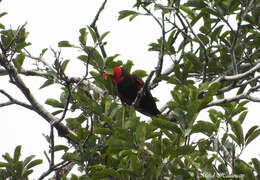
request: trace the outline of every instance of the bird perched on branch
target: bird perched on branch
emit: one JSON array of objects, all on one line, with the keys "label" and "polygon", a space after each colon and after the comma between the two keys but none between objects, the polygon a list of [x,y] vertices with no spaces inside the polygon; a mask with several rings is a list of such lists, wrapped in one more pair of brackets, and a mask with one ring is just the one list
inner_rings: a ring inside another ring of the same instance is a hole
[{"label": "bird perched on branch", "polygon": [[117,66],[113,68],[114,75],[105,74],[107,73],[104,74],[104,78],[110,77],[113,81],[114,83],[117,87],[118,95],[122,102],[127,104],[128,105],[134,105],[135,109],[141,113],[147,116],[155,116],[161,113],[158,109],[156,105],[155,101],[149,90],[146,88],[143,89],[144,92],[141,95],[139,100],[137,102],[137,96],[139,91],[143,88],[144,84],[143,82],[138,79],[135,75],[130,73],[119,66]]}]

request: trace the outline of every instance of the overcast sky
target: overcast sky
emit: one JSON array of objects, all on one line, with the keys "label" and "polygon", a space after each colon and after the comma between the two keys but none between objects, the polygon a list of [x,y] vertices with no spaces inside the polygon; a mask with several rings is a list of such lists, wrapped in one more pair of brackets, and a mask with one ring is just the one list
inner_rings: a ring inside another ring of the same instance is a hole
[{"label": "overcast sky", "polygon": [[[0,20],[6,27],[11,26],[15,28],[19,25],[23,24],[27,21],[26,29],[30,32],[29,40],[33,45],[28,49],[33,55],[37,56],[43,48],[47,48],[52,47],[57,49],[57,43],[62,40],[68,40],[73,43],[77,43],[80,28],[85,27],[91,23],[96,13],[103,1],[99,0],[79,0],[75,1],[61,0],[3,0],[0,4],[0,12],[8,11],[8,15]],[[108,3],[98,22],[100,33],[111,31],[107,39],[107,43],[106,48],[108,55],[121,54],[120,58],[125,62],[129,59],[133,60],[135,64],[135,69],[140,69],[151,70],[156,66],[158,55],[147,51],[148,47],[147,45],[159,37],[160,31],[153,19],[148,17],[139,17],[130,23],[126,20],[118,22],[117,19],[119,10],[128,9],[134,4],[132,0],[125,1],[108,0]],[[0,150],[0,154],[7,152],[12,153],[16,145],[20,144],[23,145],[22,151],[23,157],[33,154],[46,161],[42,150],[48,150],[48,145],[45,141],[41,133],[49,133],[49,127],[47,123],[36,114],[17,106],[0,108],[1,119],[0,120],[0,139],[1,145]],[[46,94],[54,98],[58,98],[56,94],[50,88],[44,89],[39,92],[37,88],[42,84],[36,79],[32,78],[27,81],[28,85],[33,83],[32,91],[37,92],[37,96],[42,104],[46,99]],[[260,120],[255,117],[254,112],[258,111],[260,105],[257,104],[252,107],[248,117],[246,130],[257,123],[254,122]],[[163,94],[161,89],[157,89],[152,92],[156,97],[160,99],[159,106],[165,103],[170,96],[170,92],[167,90]],[[255,142],[255,146],[251,145],[246,151],[247,153],[243,156],[245,160],[258,155],[259,143]],[[9,89],[11,94],[24,98],[15,89],[12,85],[3,82],[7,80],[0,77],[0,84]],[[39,172],[48,169],[46,164],[35,169],[36,173],[30,178],[39,178]],[[62,50],[62,56],[65,58],[75,59],[79,54],[67,54],[66,50]],[[74,72],[73,68],[69,73],[78,75],[78,68]],[[0,103],[6,100],[0,96]]]}]

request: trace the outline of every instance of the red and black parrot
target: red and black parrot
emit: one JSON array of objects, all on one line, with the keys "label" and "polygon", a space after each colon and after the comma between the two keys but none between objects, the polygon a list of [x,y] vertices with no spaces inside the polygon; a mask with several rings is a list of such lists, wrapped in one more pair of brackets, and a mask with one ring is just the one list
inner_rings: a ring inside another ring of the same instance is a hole
[{"label": "red and black parrot", "polygon": [[[117,87],[118,95],[122,102],[127,104],[130,105],[134,102],[137,96],[138,92],[143,86],[143,82],[138,79],[135,75],[130,73],[119,66],[117,66],[113,68],[113,70],[114,74],[112,75],[104,74],[104,78],[110,77],[113,81],[114,83]],[[147,116],[155,116],[161,113],[158,109],[156,105],[155,101],[152,95],[149,90],[145,89],[143,96],[141,96],[140,100],[137,107],[135,107],[136,110],[143,114]]]}]

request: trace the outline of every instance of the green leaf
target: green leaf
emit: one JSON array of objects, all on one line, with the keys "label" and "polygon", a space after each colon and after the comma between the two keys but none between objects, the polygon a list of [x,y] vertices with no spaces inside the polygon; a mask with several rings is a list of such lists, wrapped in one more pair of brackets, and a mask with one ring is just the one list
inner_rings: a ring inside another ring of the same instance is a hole
[{"label": "green leaf", "polygon": [[247,141],[246,140],[246,145],[247,145],[260,135],[260,129],[259,129],[255,130],[255,131],[250,134],[252,135],[249,135]]},{"label": "green leaf", "polygon": [[131,73],[133,74],[140,78],[140,79],[147,76],[147,75],[146,71],[142,70],[137,70]]},{"label": "green leaf", "polygon": [[194,54],[190,52],[191,53],[186,53],[184,56],[187,60],[191,62],[196,70],[201,70],[202,68],[202,64],[199,59],[200,58],[197,58]]},{"label": "green leaf", "polygon": [[211,84],[208,89],[208,93],[213,96],[214,95],[216,95],[217,90],[221,87],[221,83],[217,82],[215,82]]},{"label": "green leaf", "polygon": [[33,170],[31,169],[32,170],[27,170],[23,173],[23,177],[28,177],[32,172],[33,174]]},{"label": "green leaf", "polygon": [[195,146],[187,145],[188,146],[183,146],[179,147],[175,150],[174,151],[172,157],[172,158],[180,156],[188,155],[194,152],[195,148]]},{"label": "green leaf", "polygon": [[108,67],[112,67],[110,68],[117,66],[114,64],[119,63],[114,61],[117,56],[118,58],[119,54],[115,54],[115,55],[107,57],[106,61],[105,62],[105,66]]},{"label": "green leaf", "polygon": [[25,167],[35,156],[36,155],[31,155],[27,157],[26,158],[23,162]]},{"label": "green leaf", "polygon": [[63,110],[58,110],[56,111],[55,111],[50,114],[55,115],[56,115],[63,112]]},{"label": "green leaf", "polygon": [[131,70],[133,66],[134,65],[132,60],[127,60],[127,63],[124,64],[123,67],[126,71],[131,72]]},{"label": "green leaf", "polygon": [[69,161],[72,161],[78,163],[78,162],[82,162],[82,160],[79,154],[80,153],[70,153],[69,152],[65,153],[62,157],[62,159]]},{"label": "green leaf", "polygon": [[211,136],[213,132],[217,130],[215,124],[214,124],[210,122],[202,121],[198,121],[195,125],[193,125],[191,134],[192,132],[192,134],[195,133],[202,133],[208,136]]},{"label": "green leaf", "polygon": [[212,41],[217,41],[219,34],[220,36],[221,31],[224,26],[225,25],[221,25],[217,27],[216,27],[212,33],[211,37]]},{"label": "green leaf", "polygon": [[[96,179],[107,179],[104,177],[108,177],[106,178],[110,177],[111,180],[111,178],[115,179],[120,177],[120,174],[113,169],[111,168],[103,168],[105,169],[101,169],[97,171],[92,171],[91,169],[91,172],[94,172],[93,175],[95,178]],[[92,166],[91,165],[90,169],[94,168]],[[116,178],[113,178],[114,177]]]},{"label": "green leaf", "polygon": [[10,155],[9,153],[5,153],[5,154],[1,156],[8,162],[12,162],[13,160]]},{"label": "green leaf", "polygon": [[88,25],[88,29],[90,33],[94,43],[98,42],[97,41],[97,38],[94,30],[89,26]]},{"label": "green leaf", "polygon": [[256,126],[251,127],[246,134],[245,139],[246,141],[248,138],[259,126],[255,125]]},{"label": "green leaf", "polygon": [[236,161],[235,159],[234,168],[234,174],[237,174],[241,176],[241,177],[243,176],[247,178],[245,179],[251,180],[255,179],[254,176],[253,172],[250,166],[245,162],[243,160],[237,159]]},{"label": "green leaf", "polygon": [[0,29],[5,29],[5,27],[1,22],[0,25]]},{"label": "green leaf", "polygon": [[80,32],[79,40],[82,45],[86,45],[87,36],[88,32],[86,32],[86,28],[82,28],[78,31]]},{"label": "green leaf", "polygon": [[226,165],[224,164],[220,164],[218,167],[219,172],[222,173],[228,174],[228,169]]},{"label": "green leaf", "polygon": [[88,56],[84,55],[81,55],[77,57],[78,59],[84,62],[87,62],[88,60]]},{"label": "green leaf", "polygon": [[204,45],[207,45],[209,42],[208,36],[207,36],[203,34],[200,33],[196,36],[198,36],[201,41],[202,41]]},{"label": "green leaf", "polygon": [[243,130],[240,122],[238,121],[231,121],[230,126],[231,124],[231,128],[238,140],[239,145],[243,145],[244,143],[244,139]]},{"label": "green leaf", "polygon": [[102,42],[105,37],[110,33],[110,31],[106,31],[108,32],[103,33],[100,37],[99,41]]},{"label": "green leaf", "polygon": [[48,79],[48,80],[43,83],[43,84],[39,89],[45,88],[46,87],[54,83],[54,80],[52,79]]},{"label": "green leaf", "polygon": [[130,16],[129,21],[131,21],[140,14],[134,14]]},{"label": "green leaf", "polygon": [[258,159],[254,158],[252,158],[252,162],[256,171],[259,176],[260,174],[260,161]]},{"label": "green leaf", "polygon": [[122,10],[124,11],[120,11],[119,14],[118,20],[120,20],[127,17],[131,15],[134,15],[134,17],[131,17],[130,21],[131,20],[139,14],[140,13],[134,12],[136,11],[126,10]]},{"label": "green leaf", "polygon": [[62,66],[63,73],[65,71],[68,64],[70,60],[65,60],[66,61],[63,61],[61,66]]},{"label": "green leaf", "polygon": [[74,46],[70,44],[69,41],[61,41],[58,43],[58,47],[72,47]]},{"label": "green leaf", "polygon": [[142,123],[137,127],[135,137],[136,135],[136,141],[141,144],[143,144],[145,142],[146,132],[146,124],[144,123]]},{"label": "green leaf", "polygon": [[195,11],[190,9],[189,7],[185,6],[180,6],[181,11],[182,9],[186,14],[187,12],[187,16],[188,14],[193,20],[196,16]]},{"label": "green leaf", "polygon": [[114,75],[114,72],[112,68],[107,68],[104,70],[104,74],[105,73],[109,75]]},{"label": "green leaf", "polygon": [[57,100],[52,98],[50,98],[46,100],[45,103],[46,104],[47,104],[54,107],[60,108],[64,108],[64,105]]},{"label": "green leaf", "polygon": [[21,145],[20,145],[16,147],[14,153],[14,158],[13,158],[15,162],[18,162],[21,155]]},{"label": "green leaf", "polygon": [[68,147],[64,145],[55,145],[53,149],[55,151],[53,152],[64,150],[65,152],[69,150],[69,147]]},{"label": "green leaf", "polygon": [[19,73],[20,72],[22,68],[23,63],[25,58],[25,54],[23,53],[20,54],[19,53],[13,61],[14,61],[14,65],[17,69]]},{"label": "green leaf", "polygon": [[239,121],[241,125],[244,121],[245,119],[245,118],[247,115],[248,111],[246,111],[242,112],[239,116],[239,117],[237,121]]},{"label": "green leaf", "polygon": [[176,123],[171,122],[167,120],[162,119],[155,117],[154,117],[151,124],[159,128],[169,130],[173,132],[175,132],[179,134],[182,132],[180,128],[176,125]]},{"label": "green leaf", "polygon": [[3,12],[1,13],[0,14],[0,18],[8,14],[7,12]]},{"label": "green leaf", "polygon": [[184,4],[186,6],[194,7],[198,9],[200,9],[206,7],[206,4],[202,1],[204,0],[187,0],[189,1]]},{"label": "green leaf", "polygon": [[112,133],[111,129],[107,128],[95,128],[93,132],[95,134],[107,135],[111,135]]},{"label": "green leaf", "polygon": [[[0,167],[8,167],[9,163],[0,162]],[[0,169],[1,170],[1,169]],[[1,172],[1,171],[0,171]]]},{"label": "green leaf", "polygon": [[31,162],[26,166],[28,168],[26,169],[31,169],[31,168],[40,164],[42,164],[43,161],[41,159],[38,159],[34,160]]},{"label": "green leaf", "polygon": [[[84,60],[89,60],[89,65],[90,64],[96,68],[94,69],[102,69],[104,66],[104,62],[102,57],[99,52],[99,51],[92,47],[88,46],[84,47],[84,50],[88,55],[87,59]],[[80,58],[78,57],[82,58],[82,56],[77,57]],[[89,59],[88,58],[89,56]]]},{"label": "green leaf", "polygon": [[40,57],[44,57],[42,56],[47,52],[48,48],[44,48],[44,50],[43,48],[40,54]]}]

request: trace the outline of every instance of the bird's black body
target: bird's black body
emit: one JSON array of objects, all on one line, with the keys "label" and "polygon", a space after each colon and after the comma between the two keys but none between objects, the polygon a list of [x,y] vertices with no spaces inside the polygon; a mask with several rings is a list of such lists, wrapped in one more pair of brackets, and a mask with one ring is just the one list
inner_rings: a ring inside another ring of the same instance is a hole
[{"label": "bird's black body", "polygon": [[[135,75],[131,74],[122,68],[121,69],[121,73],[120,78],[122,78],[123,79],[116,83],[118,92],[118,96],[120,97],[121,101],[129,105],[132,105],[136,98],[139,90],[143,87],[143,84]],[[157,107],[153,97],[147,88],[141,97],[138,105],[134,108],[145,115],[150,116],[155,116],[159,114],[160,114],[160,112]]]}]

